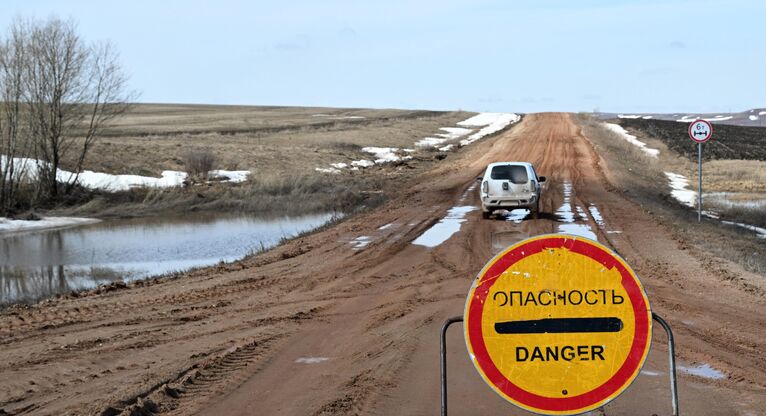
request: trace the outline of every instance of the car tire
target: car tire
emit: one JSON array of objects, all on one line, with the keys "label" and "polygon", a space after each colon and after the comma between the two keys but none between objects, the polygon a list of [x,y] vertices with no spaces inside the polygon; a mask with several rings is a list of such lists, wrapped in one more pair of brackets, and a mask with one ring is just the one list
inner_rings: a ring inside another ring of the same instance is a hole
[{"label": "car tire", "polygon": [[533,219],[539,219],[540,217],[540,208],[539,199],[538,201],[535,205],[532,211],[532,215]]}]

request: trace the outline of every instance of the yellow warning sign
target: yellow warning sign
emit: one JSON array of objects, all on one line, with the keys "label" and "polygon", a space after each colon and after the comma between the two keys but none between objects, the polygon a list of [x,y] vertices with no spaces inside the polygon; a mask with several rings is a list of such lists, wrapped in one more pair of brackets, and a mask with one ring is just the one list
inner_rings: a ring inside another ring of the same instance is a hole
[{"label": "yellow warning sign", "polygon": [[542,414],[578,414],[601,406],[623,392],[637,375],[648,353],[651,337],[651,315],[648,300],[636,275],[622,259],[604,246],[594,241],[569,235],[545,235],[526,240],[506,249],[489,262],[479,274],[469,293],[464,317],[466,342],[473,362],[482,377],[498,394],[522,408]]}]

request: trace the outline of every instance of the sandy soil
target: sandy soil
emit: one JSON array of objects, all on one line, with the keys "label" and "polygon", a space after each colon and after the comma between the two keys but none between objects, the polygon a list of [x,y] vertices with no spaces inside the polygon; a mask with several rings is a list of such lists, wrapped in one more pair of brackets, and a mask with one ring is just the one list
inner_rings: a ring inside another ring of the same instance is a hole
[{"label": "sandy soil", "polygon": [[[762,278],[688,244],[609,184],[610,171],[568,114],[530,115],[507,133],[477,143],[427,174],[402,186],[402,194],[381,208],[242,262],[193,273],[181,278],[52,301],[31,308],[16,308],[0,313],[0,414],[115,414],[230,415],[274,414],[287,415],[359,414],[390,415],[439,414],[438,333],[444,319],[460,314],[472,279],[489,258],[505,246],[531,235],[559,230],[553,212],[562,204],[564,181],[573,183],[572,203],[584,207],[596,204],[605,222],[601,227],[591,216],[588,221],[600,241],[617,250],[640,275],[654,310],[670,322],[675,332],[680,365],[708,364],[726,375],[721,379],[707,379],[682,373],[679,377],[682,414],[706,415],[766,415],[766,284]],[[481,219],[479,211],[470,212],[460,232],[433,250],[410,243],[455,206],[476,204],[475,178],[487,163],[501,160],[528,160],[536,164],[538,172],[550,178],[544,193],[543,219],[515,222]],[[497,397],[481,380],[468,359],[459,327],[451,328],[448,339],[451,414],[527,414]],[[625,394],[592,414],[625,415],[670,414],[665,334],[656,330],[644,372]],[[355,250],[350,241],[362,236],[370,237],[369,245]]]}]

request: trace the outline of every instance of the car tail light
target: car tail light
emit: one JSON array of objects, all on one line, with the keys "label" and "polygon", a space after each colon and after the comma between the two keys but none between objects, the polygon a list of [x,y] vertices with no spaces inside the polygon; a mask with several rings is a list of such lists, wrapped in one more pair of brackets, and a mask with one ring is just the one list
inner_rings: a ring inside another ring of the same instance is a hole
[{"label": "car tail light", "polygon": [[488,193],[488,181],[484,181],[482,184],[482,192],[484,193]]}]

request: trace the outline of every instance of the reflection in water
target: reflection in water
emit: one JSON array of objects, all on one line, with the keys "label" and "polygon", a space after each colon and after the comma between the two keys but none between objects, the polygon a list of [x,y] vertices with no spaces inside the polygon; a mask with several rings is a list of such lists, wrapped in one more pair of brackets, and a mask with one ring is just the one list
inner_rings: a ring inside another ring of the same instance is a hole
[{"label": "reflection in water", "polygon": [[57,294],[90,288],[120,279],[127,281],[239,259],[252,252],[275,246],[280,240],[320,226],[332,218],[331,213],[296,217],[269,218],[204,216],[183,217],[170,220],[150,219],[110,221],[68,229],[31,232],[0,236],[0,305],[38,299]]}]

